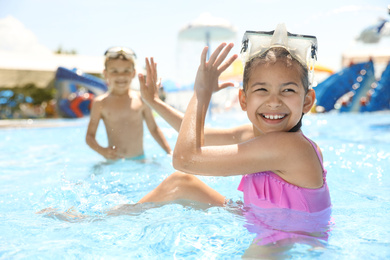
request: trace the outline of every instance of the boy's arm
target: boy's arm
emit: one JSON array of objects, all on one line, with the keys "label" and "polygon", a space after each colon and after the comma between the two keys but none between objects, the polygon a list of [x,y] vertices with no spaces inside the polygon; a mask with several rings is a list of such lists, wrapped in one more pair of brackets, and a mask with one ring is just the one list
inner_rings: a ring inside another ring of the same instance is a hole
[{"label": "boy's arm", "polygon": [[157,125],[156,123],[151,109],[145,104],[143,112],[143,116],[149,131],[158,144],[162,147],[167,154],[172,154],[172,151],[166,139],[161,130]]},{"label": "boy's arm", "polygon": [[157,66],[152,57],[150,63],[147,57],[145,60],[146,64],[147,75],[146,80],[144,75],[140,73],[138,76],[139,78],[141,95],[143,100],[161,116],[177,131],[179,132],[182,120],[183,120],[184,114],[167,104],[159,98],[158,91],[161,86],[161,81],[157,81]]},{"label": "boy's arm", "polygon": [[[169,105],[160,99],[157,93],[157,90],[152,87],[146,87],[144,82],[140,88],[142,97],[144,101],[162,117],[163,117],[165,121],[169,124],[178,132],[179,132],[181,124],[184,114],[178,110]],[[141,78],[144,77],[140,75],[140,82],[142,82]]]},{"label": "boy's arm", "polygon": [[[158,93],[159,84],[157,81],[157,70],[153,58],[149,61],[147,57],[145,61],[148,76],[145,82],[145,75],[139,74],[140,87],[141,95],[144,101],[171,125],[179,133],[184,114],[166,103],[159,98]],[[205,145],[235,144],[246,141],[253,138],[253,127],[249,124],[244,125],[228,129],[205,128]]]},{"label": "boy's arm", "polygon": [[98,101],[95,99],[92,104],[90,116],[90,120],[88,126],[86,136],[86,142],[90,148],[91,148],[98,153],[107,159],[118,159],[116,152],[114,148],[106,148],[99,145],[96,139],[96,134],[100,119],[101,119],[101,112],[102,108],[101,101]]}]

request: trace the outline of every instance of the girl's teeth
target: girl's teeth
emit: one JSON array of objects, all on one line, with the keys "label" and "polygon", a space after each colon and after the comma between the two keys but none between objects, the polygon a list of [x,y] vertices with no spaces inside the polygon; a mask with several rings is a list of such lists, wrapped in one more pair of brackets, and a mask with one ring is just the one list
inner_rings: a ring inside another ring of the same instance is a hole
[{"label": "girl's teeth", "polygon": [[273,120],[276,119],[280,119],[284,117],[283,115],[264,115],[265,118]]}]

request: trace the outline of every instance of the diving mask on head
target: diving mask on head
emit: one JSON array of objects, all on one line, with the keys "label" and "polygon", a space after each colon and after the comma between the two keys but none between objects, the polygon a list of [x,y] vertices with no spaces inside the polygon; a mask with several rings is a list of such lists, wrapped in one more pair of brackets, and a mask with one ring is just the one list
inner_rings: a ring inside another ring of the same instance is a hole
[{"label": "diving mask on head", "polygon": [[278,24],[274,31],[246,31],[242,40],[241,57],[244,64],[253,58],[259,56],[272,47],[283,47],[296,59],[304,66],[308,68],[309,76],[309,81],[312,83],[313,74],[315,61],[317,60],[317,39],[315,36],[294,34],[288,32],[284,24]]},{"label": "diving mask on head", "polygon": [[106,58],[110,58],[115,59],[119,57],[121,55],[128,60],[136,60],[136,55],[134,51],[129,48],[125,47],[111,47],[113,48],[109,48],[104,54]]}]

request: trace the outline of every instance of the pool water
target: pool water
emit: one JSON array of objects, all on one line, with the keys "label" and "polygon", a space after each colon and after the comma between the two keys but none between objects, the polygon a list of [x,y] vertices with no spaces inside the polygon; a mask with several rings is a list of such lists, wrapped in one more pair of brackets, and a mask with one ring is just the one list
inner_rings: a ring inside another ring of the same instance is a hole
[{"label": "pool water", "polygon": [[[241,212],[240,204],[234,203],[227,208],[214,207],[198,209],[196,205],[169,204],[157,207],[148,206],[121,216],[106,216],[105,211],[118,204],[134,203],[155,187],[174,170],[170,159],[145,130],[146,163],[129,160],[108,163],[84,143],[88,118],[70,120],[58,119],[32,122],[31,128],[0,128],[0,259],[111,259],[240,259],[257,235],[247,228],[248,222]],[[333,221],[327,242],[322,242],[323,248],[314,250],[307,244],[297,244],[282,255],[285,259],[390,259],[390,179],[389,175],[390,161],[390,113],[369,113],[365,114],[315,114],[304,116],[303,129],[306,135],[314,140],[322,149],[333,206],[331,214]],[[205,182],[234,201],[241,201],[242,193],[236,190],[241,177],[201,177]],[[48,207],[64,210],[72,208],[90,217],[81,220],[67,221],[34,213]],[[244,113],[232,112],[226,115],[215,114],[206,122],[210,126],[227,127],[246,122]],[[173,148],[178,134],[158,116],[157,121],[163,130]],[[101,124],[97,136],[100,143],[106,144],[104,128]]]}]

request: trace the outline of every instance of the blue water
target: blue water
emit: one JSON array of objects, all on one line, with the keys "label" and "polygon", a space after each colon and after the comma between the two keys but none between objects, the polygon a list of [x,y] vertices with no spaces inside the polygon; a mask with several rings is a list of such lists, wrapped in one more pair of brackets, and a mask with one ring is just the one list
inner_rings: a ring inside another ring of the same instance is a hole
[{"label": "blue water", "polygon": [[[256,235],[246,228],[246,220],[239,212],[239,205],[234,204],[226,208],[214,207],[204,209],[176,204],[170,204],[158,207],[146,207],[136,212],[114,217],[105,215],[104,211],[118,204],[136,202],[144,195],[155,187],[173,171],[171,160],[146,131],[145,144],[147,163],[128,160],[109,163],[87,146],[84,141],[88,118],[70,120],[55,120],[33,121],[31,128],[0,128],[0,259],[105,259],[109,258],[130,259],[240,259]],[[328,241],[323,243],[323,249],[312,250],[310,246],[298,243],[283,256],[292,259],[390,259],[390,179],[389,175],[390,157],[390,113],[373,113],[369,114],[326,114],[305,116],[303,129],[306,135],[316,141],[322,149],[333,206],[332,215],[335,224],[330,228]],[[241,177],[201,177],[205,182],[234,201],[242,200],[242,193],[236,190]],[[64,210],[71,208],[91,217],[82,220],[70,222],[34,213],[48,207]],[[226,127],[246,122],[244,114],[235,113],[228,116],[216,114],[208,121],[208,125]],[[177,135],[161,118],[156,118],[173,148]],[[103,145],[107,142],[102,124],[96,137]]]}]

